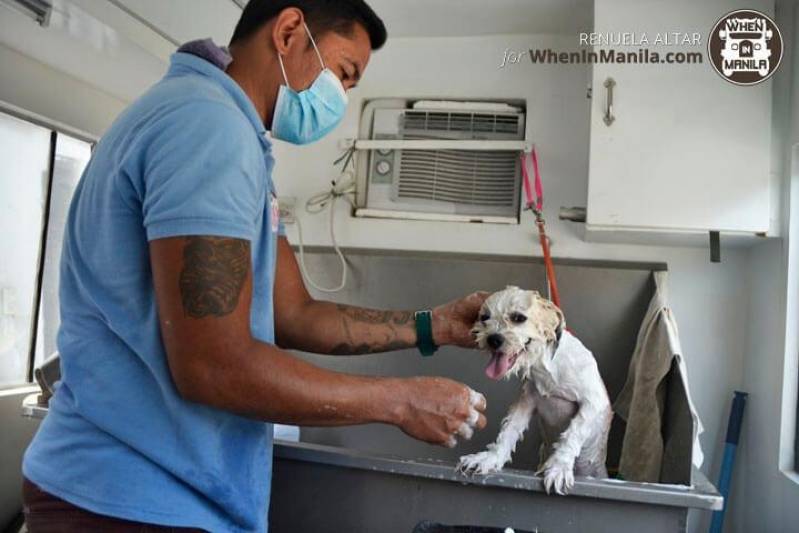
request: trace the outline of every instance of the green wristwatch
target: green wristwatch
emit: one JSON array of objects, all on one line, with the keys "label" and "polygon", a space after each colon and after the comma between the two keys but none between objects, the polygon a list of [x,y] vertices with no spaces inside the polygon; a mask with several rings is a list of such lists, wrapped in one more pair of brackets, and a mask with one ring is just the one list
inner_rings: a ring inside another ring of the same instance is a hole
[{"label": "green wristwatch", "polygon": [[423,356],[432,356],[438,348],[433,341],[432,322],[432,310],[417,311],[414,315],[417,338],[417,347]]}]

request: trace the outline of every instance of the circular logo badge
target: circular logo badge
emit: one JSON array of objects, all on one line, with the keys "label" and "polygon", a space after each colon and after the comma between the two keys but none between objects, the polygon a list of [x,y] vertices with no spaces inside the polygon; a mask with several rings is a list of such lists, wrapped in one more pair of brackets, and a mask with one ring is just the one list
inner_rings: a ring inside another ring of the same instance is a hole
[{"label": "circular logo badge", "polygon": [[722,78],[737,85],[753,85],[768,79],[779,67],[783,53],[783,40],[779,29],[773,20],[761,12],[752,10],[737,10],[724,15],[715,24],[708,39],[708,56],[713,67]]}]

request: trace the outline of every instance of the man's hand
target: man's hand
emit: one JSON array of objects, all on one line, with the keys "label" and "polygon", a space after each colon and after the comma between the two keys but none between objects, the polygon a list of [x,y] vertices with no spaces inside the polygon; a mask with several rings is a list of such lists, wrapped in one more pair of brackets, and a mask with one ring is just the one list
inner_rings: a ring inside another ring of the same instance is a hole
[{"label": "man's hand", "polygon": [[391,390],[386,396],[397,399],[392,423],[411,437],[433,444],[449,447],[455,447],[458,438],[469,440],[475,429],[483,429],[487,423],[483,413],[486,408],[485,397],[461,383],[438,377],[415,377],[391,381]]},{"label": "man's hand", "polygon": [[469,348],[473,348],[477,345],[471,331],[483,303],[490,293],[482,291],[471,294],[461,299],[433,308],[433,339],[436,345],[452,345]]}]

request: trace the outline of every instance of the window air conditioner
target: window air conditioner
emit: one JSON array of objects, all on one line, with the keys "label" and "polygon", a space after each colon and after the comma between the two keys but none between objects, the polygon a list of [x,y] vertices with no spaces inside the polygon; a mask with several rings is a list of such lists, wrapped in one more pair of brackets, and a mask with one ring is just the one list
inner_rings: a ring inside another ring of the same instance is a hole
[{"label": "window air conditioner", "polygon": [[523,103],[429,101],[413,101],[393,99],[378,99],[366,103],[361,119],[361,139],[370,139],[371,143],[356,142],[356,148],[367,146],[359,155],[356,217],[370,217],[504,223],[519,223],[521,173],[518,154],[525,148],[525,116]]}]

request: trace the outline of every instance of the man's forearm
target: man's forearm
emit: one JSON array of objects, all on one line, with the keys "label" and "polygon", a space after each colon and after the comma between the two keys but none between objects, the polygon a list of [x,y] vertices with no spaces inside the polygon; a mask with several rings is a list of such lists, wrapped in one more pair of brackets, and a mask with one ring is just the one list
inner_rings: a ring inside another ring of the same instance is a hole
[{"label": "man's forearm", "polygon": [[216,367],[209,365],[180,374],[186,376],[185,383],[177,383],[182,394],[188,399],[245,416],[271,422],[304,425],[331,426],[378,422],[396,424],[401,416],[403,388],[400,380],[344,374],[317,367],[290,355],[272,345],[254,340],[224,357],[218,357]]},{"label": "man's forearm", "polygon": [[485,427],[485,399],[465,385],[440,377],[387,378],[351,375],[334,372],[317,367],[290,355],[273,345],[250,339],[229,345],[230,351],[214,350],[199,359],[203,362],[181,359],[182,369],[170,368],[181,394],[185,399],[244,416],[265,421],[306,426],[337,426],[373,423],[386,423],[396,426],[411,437],[427,442],[452,447],[457,444],[456,434],[468,439],[474,429]]},{"label": "man's forearm", "polygon": [[414,313],[410,311],[389,311],[369,309],[320,301],[310,301],[301,312],[302,324],[292,324],[290,328],[281,328],[283,332],[278,341],[281,346],[309,352],[336,355],[354,355],[391,351],[415,346],[416,340]]}]

